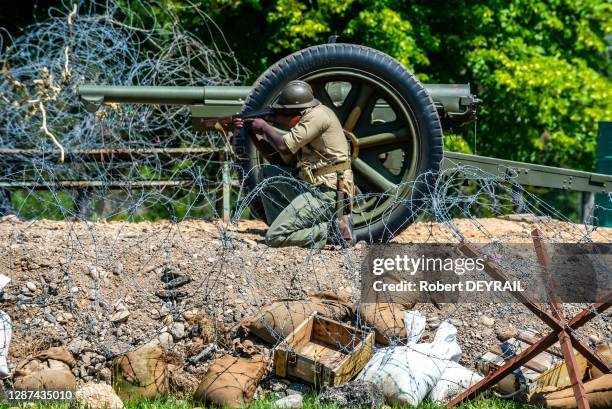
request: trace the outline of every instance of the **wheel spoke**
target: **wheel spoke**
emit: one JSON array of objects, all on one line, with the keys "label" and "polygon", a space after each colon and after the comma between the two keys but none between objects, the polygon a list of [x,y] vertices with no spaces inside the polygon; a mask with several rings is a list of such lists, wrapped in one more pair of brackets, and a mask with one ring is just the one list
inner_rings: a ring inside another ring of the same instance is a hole
[{"label": "wheel spoke", "polygon": [[360,158],[356,158],[353,162],[353,168],[355,172],[357,172],[359,176],[363,177],[366,182],[377,188],[379,192],[383,192],[390,191],[397,188],[397,185],[392,182]]},{"label": "wheel spoke", "polygon": [[351,107],[351,110],[344,122],[344,129],[352,132],[364,113],[365,113],[371,104],[373,108],[375,100],[371,97],[373,97],[374,89],[368,84],[362,84],[360,88],[354,104],[348,105],[347,106]]},{"label": "wheel spoke", "polygon": [[360,150],[365,150],[369,148],[376,147],[383,145],[395,144],[404,142],[408,141],[406,128],[400,128],[390,132],[385,132],[367,136],[359,138],[359,146]]}]

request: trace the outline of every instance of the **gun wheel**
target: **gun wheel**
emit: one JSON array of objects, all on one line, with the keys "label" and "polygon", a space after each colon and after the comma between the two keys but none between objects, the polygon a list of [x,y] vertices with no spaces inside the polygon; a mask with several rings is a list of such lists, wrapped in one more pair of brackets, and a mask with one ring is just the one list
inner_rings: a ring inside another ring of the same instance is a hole
[{"label": "gun wheel", "polygon": [[[348,44],[326,44],[299,51],[279,61],[260,76],[245,103],[244,110],[262,109],[272,103],[286,83],[295,79],[304,80],[312,86],[316,97],[335,112],[345,129],[354,133],[359,140],[359,154],[352,164],[357,192],[353,212],[354,227],[358,239],[370,242],[385,242],[399,233],[418,216],[429,179],[418,176],[430,171],[438,172],[442,155],[442,130],[436,109],[429,95],[419,81],[398,62],[387,55],[366,47]],[[246,171],[263,162],[254,147],[246,140],[241,140],[249,158],[242,164]],[[250,172],[248,184],[253,186],[259,181],[255,172]],[[254,203],[255,215],[261,208],[259,203]]]}]

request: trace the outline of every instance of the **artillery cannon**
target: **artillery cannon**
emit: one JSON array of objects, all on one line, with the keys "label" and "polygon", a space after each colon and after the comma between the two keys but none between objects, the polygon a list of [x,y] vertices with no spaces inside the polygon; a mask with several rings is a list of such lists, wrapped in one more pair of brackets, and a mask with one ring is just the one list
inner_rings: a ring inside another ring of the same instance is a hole
[{"label": "artillery cannon", "polygon": [[[285,57],[266,70],[251,87],[155,87],[82,85],[78,91],[89,110],[94,110],[102,103],[173,104],[190,105],[194,130],[203,131],[210,128],[210,119],[261,110],[273,103],[286,83],[296,79],[307,81],[315,91],[315,97],[334,111],[345,128],[357,137],[359,154],[352,162],[357,192],[363,194],[353,207],[354,226],[357,238],[372,242],[387,241],[411,223],[419,212],[420,201],[427,187],[428,180],[420,175],[440,171],[443,157],[443,131],[474,121],[479,100],[471,94],[469,85],[446,84],[422,85],[418,79],[396,60],[376,50],[358,45],[333,43],[310,47]],[[546,174],[539,186],[568,188],[567,180],[578,182],[584,191],[606,191],[609,179],[597,174],[591,186],[592,174],[540,166],[538,175]],[[247,171],[262,163],[263,159],[246,136],[242,133],[234,136],[234,147],[240,165]],[[450,154],[446,155],[462,163],[474,164],[495,172],[504,166],[538,166],[468,155]],[[259,182],[259,172],[247,172],[247,184],[252,187]],[[254,215],[262,214],[257,200],[251,205]],[[533,182],[533,175],[526,171],[523,178]]]}]

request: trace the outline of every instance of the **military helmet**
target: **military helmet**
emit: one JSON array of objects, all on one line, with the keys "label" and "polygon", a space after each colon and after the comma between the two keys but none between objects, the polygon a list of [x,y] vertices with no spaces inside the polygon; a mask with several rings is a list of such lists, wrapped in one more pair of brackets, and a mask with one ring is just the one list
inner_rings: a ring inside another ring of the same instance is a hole
[{"label": "military helmet", "polygon": [[274,109],[304,109],[318,105],[320,102],[314,98],[313,90],[309,84],[300,80],[295,80],[290,82],[284,87],[275,103],[271,107]]}]

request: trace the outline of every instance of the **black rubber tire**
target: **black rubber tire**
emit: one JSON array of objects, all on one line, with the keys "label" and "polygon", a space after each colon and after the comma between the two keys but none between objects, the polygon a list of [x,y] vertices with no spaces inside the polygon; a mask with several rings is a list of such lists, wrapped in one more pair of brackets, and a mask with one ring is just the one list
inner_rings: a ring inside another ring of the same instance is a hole
[{"label": "black rubber tire", "polygon": [[[443,135],[439,116],[430,95],[417,78],[395,59],[379,51],[364,46],[349,44],[338,43],[320,45],[307,48],[290,55],[280,60],[263,73],[254,84],[251,92],[244,104],[243,112],[258,110],[266,107],[289,81],[307,77],[309,73],[330,67],[360,69],[376,76],[381,79],[396,92],[411,109],[416,119],[420,149],[418,156],[418,173],[422,174],[429,171],[438,172],[443,155]],[[420,207],[419,202],[427,188],[429,181],[424,178],[420,178],[410,195],[412,205],[408,206],[399,205],[381,219],[355,231],[358,240],[364,240],[368,242],[386,242],[410,224],[418,215]],[[240,164],[246,173],[260,164],[256,149],[244,134],[239,134],[235,141],[237,152],[242,158]],[[261,201],[255,200],[251,206],[253,215],[257,217],[263,215]],[[249,172],[246,182],[247,186],[252,187],[259,183],[257,172]]]}]

